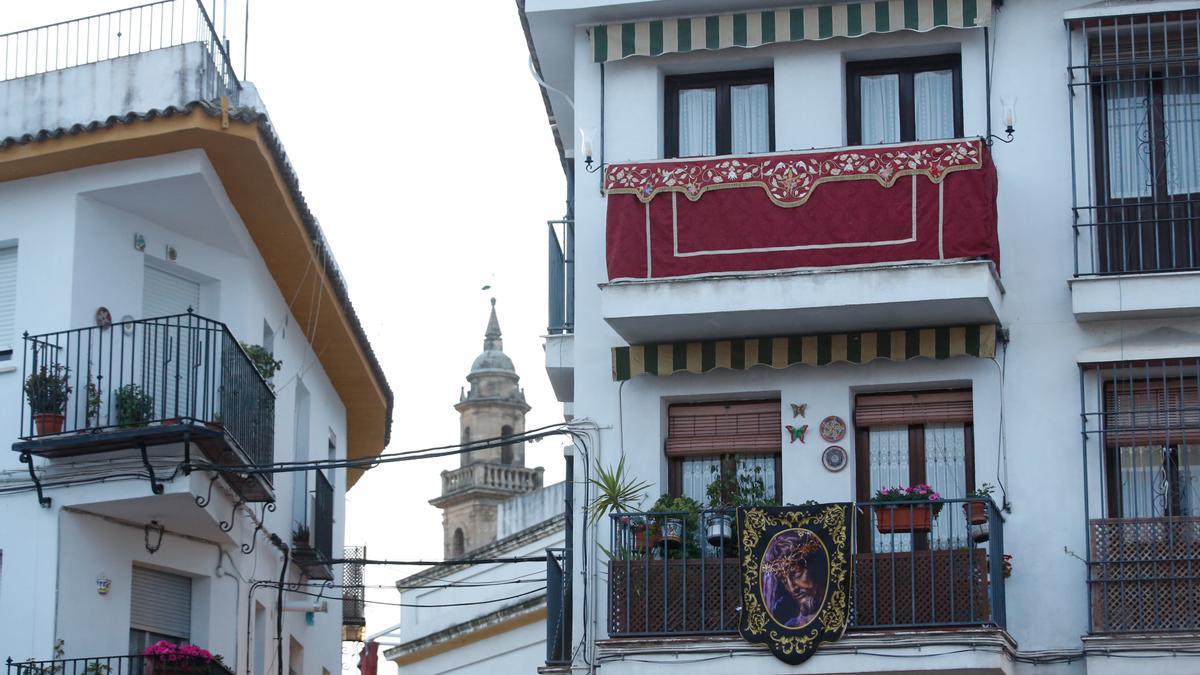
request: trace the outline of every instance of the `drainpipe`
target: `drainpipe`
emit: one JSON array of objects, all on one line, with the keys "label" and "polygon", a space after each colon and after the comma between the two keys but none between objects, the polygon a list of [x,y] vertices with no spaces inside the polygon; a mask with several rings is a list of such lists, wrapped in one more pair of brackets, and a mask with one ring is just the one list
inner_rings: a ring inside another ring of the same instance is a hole
[{"label": "drainpipe", "polygon": [[277,675],[284,675],[283,661],[282,625],[283,621],[283,600],[284,586],[290,561],[290,548],[275,534],[271,534],[271,543],[283,552],[283,563],[281,568],[277,592],[276,614],[277,644]]}]

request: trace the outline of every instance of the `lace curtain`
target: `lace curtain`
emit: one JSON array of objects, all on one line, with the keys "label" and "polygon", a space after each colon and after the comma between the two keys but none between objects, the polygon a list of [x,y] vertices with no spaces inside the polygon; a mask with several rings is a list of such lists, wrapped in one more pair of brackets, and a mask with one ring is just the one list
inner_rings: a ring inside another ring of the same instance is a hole
[{"label": "lace curtain", "polygon": [[899,77],[895,74],[864,76],[860,77],[860,92],[861,142],[865,145],[896,143],[901,141],[900,128]]},{"label": "lace curtain", "polygon": [[955,134],[954,118],[953,71],[949,70],[918,72],[914,76],[915,138],[919,141],[953,138]]},{"label": "lace curtain", "polygon": [[693,89],[679,91],[679,134],[678,153],[679,157],[708,156],[716,154],[716,93],[714,89]]},{"label": "lace curtain", "polygon": [[763,153],[770,151],[769,126],[769,87],[765,84],[732,86],[730,90],[731,102],[731,150],[733,154]]}]

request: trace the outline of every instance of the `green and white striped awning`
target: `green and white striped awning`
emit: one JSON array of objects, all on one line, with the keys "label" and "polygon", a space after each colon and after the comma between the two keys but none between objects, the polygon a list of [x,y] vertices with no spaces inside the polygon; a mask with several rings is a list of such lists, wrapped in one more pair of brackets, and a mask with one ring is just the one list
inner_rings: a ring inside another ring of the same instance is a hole
[{"label": "green and white striped awning", "polygon": [[967,29],[989,25],[992,11],[992,0],[861,0],[857,1],[808,5],[796,8],[594,25],[592,32],[594,62],[601,63],[636,56],[655,56],[671,53],[739,47],[750,48],[774,43],[849,37],[906,30],[922,32],[944,27]]},{"label": "green and white striped awning", "polygon": [[679,372],[703,373],[718,368],[742,370],[757,366],[765,366],[778,369],[800,364],[817,366],[840,362],[865,363],[877,359],[900,361],[916,358],[946,359],[958,356],[995,357],[997,328],[993,325],[970,325],[970,326],[854,332],[830,334],[637,345],[612,348],[613,381],[624,381],[643,373],[664,376]]}]

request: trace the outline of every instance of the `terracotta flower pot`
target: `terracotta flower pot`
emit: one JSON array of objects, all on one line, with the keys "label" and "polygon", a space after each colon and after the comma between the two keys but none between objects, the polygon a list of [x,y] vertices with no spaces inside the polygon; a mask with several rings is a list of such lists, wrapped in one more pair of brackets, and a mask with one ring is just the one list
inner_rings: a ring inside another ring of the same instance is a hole
[{"label": "terracotta flower pot", "polygon": [[62,432],[65,424],[65,416],[60,413],[33,413],[33,419],[35,424],[37,435],[44,435],[57,434]]},{"label": "terracotta flower pot", "polygon": [[932,521],[932,507],[924,505],[908,505],[904,506],[884,506],[876,509],[876,523],[878,531],[882,534],[898,534],[927,533],[931,531]]},{"label": "terracotta flower pot", "polygon": [[970,502],[962,505],[969,523],[973,525],[979,525],[988,523],[987,504],[983,502]]}]

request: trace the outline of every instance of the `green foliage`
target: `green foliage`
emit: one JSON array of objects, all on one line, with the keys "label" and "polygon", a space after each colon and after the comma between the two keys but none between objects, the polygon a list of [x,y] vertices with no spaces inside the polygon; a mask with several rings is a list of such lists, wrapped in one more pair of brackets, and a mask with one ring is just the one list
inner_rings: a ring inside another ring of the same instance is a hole
[{"label": "green foliage", "polygon": [[100,414],[100,410],[102,402],[99,387],[89,378],[86,389],[86,423],[88,427],[98,422]]},{"label": "green foliage", "polygon": [[263,380],[269,382],[274,375],[282,368],[282,361],[275,359],[272,353],[262,346],[245,342],[241,342],[241,346],[256,368]]},{"label": "green foliage", "polygon": [[683,520],[683,545],[673,544],[665,546],[666,557],[674,559],[699,558],[701,554],[701,541],[703,536],[699,515],[701,505],[694,500],[685,496],[675,497],[664,493],[649,510],[659,516],[651,516],[657,523],[654,527],[653,536],[661,536],[662,522],[669,518]]},{"label": "green foliage", "polygon": [[755,467],[753,472],[742,471],[734,475],[723,476],[719,466],[711,466],[712,479],[706,490],[710,508],[728,508],[777,505],[777,500],[769,498],[766,484],[762,476],[762,467]]},{"label": "green foliage", "polygon": [[116,412],[116,418],[117,424],[123,427],[143,426],[153,418],[154,410],[154,398],[143,390],[139,385],[127,384],[116,390],[113,399]]},{"label": "green foliage", "polygon": [[966,493],[966,498],[976,498],[983,499],[990,498],[996,487],[989,483],[983,483],[982,485]]},{"label": "green foliage", "polygon": [[63,413],[72,390],[68,383],[69,369],[61,364],[56,363],[49,366],[43,365],[36,371],[28,376],[24,384],[24,388],[32,413],[42,413],[59,414]]},{"label": "green foliage", "polygon": [[620,513],[632,511],[641,503],[650,484],[645,481],[639,481],[626,474],[625,458],[623,454],[615,468],[606,469],[596,462],[596,477],[589,479],[589,483],[597,491],[597,495],[588,506],[590,524],[595,525],[609,512]]}]

